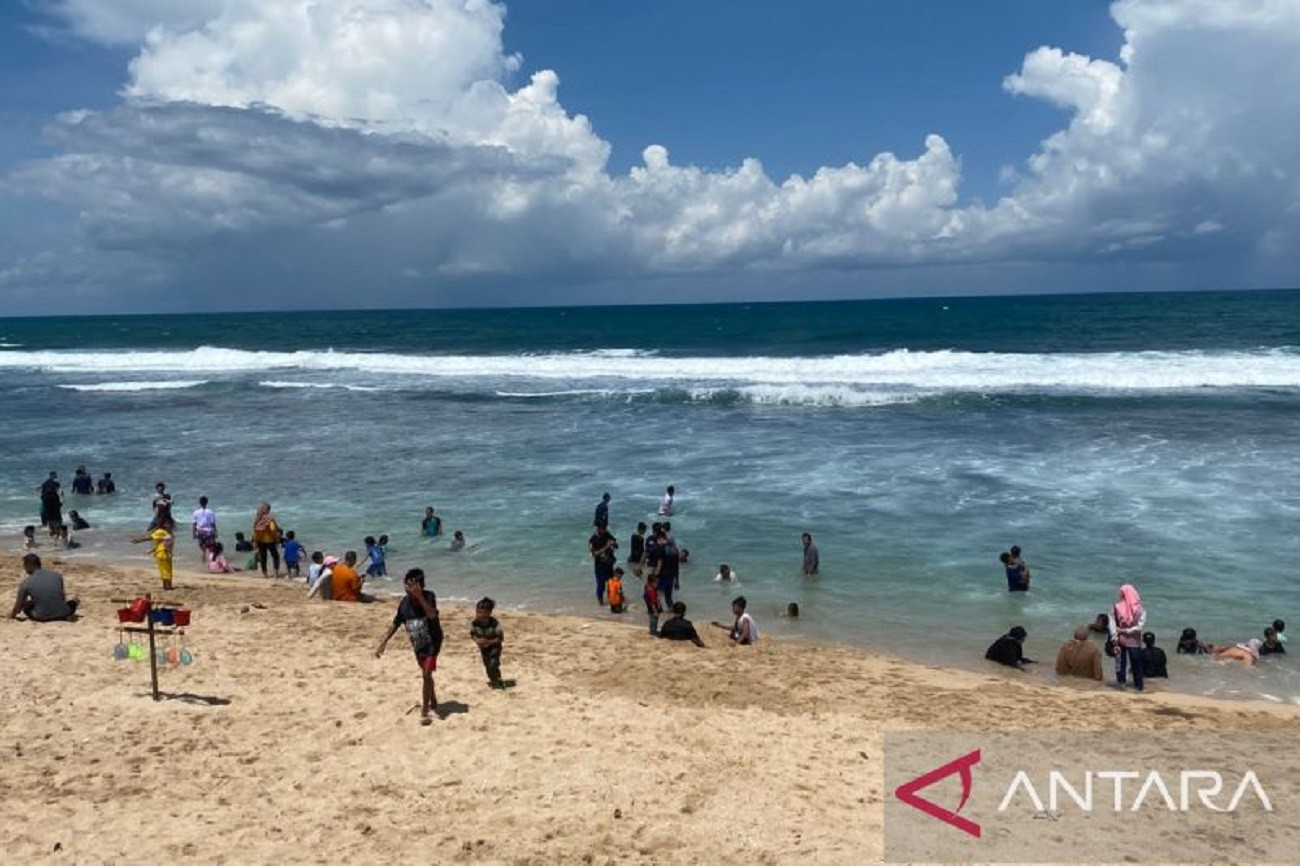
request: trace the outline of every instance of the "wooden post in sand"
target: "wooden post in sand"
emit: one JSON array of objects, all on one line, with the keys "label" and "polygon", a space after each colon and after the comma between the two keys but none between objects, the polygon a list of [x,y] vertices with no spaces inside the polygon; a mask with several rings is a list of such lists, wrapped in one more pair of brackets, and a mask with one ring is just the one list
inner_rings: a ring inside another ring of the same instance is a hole
[{"label": "wooden post in sand", "polygon": [[[155,608],[168,608],[173,610],[185,608],[183,604],[170,602],[154,604],[151,593],[147,593],[143,598],[147,602],[146,621],[146,627],[128,626],[123,630],[129,633],[139,633],[148,635],[149,648],[149,661],[151,673],[151,691],[153,700],[157,701],[161,699],[158,683],[158,668],[156,637],[159,633],[168,636],[176,634],[179,629],[175,626],[165,626],[163,630],[156,628],[153,613]],[[124,599],[111,599],[115,603],[125,603],[130,604],[134,600]]]}]

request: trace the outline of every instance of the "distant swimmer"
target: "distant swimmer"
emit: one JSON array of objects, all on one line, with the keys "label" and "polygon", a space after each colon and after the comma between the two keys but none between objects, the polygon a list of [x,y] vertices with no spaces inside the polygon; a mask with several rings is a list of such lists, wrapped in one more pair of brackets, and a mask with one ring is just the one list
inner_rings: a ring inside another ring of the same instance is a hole
[{"label": "distant swimmer", "polygon": [[1023,655],[1023,644],[1028,632],[1022,627],[1017,625],[1012,627],[1008,632],[997,639],[986,650],[985,659],[1007,666],[1022,669],[1024,665],[1036,662]]},{"label": "distant swimmer", "polygon": [[601,501],[596,505],[592,525],[597,527],[608,526],[609,522],[609,506],[611,499],[611,493],[605,492],[602,497]]},{"label": "distant swimmer", "polygon": [[1284,644],[1287,642],[1287,638],[1285,634],[1285,622],[1280,619],[1275,619],[1272,624],[1273,629],[1275,630],[1278,641]]},{"label": "distant swimmer", "polygon": [[813,576],[819,574],[819,552],[810,533],[805,532],[800,536],[803,547],[802,572],[803,576]]},{"label": "distant swimmer", "polygon": [[738,575],[732,570],[728,564],[723,563],[719,565],[718,571],[714,578],[715,582],[731,582],[738,579]]},{"label": "distant swimmer", "polygon": [[464,549],[466,545],[466,540],[462,531],[458,529],[454,531],[452,540],[448,548],[453,551],[460,551]]},{"label": "distant swimmer", "polygon": [[96,483],[96,494],[103,495],[113,494],[117,491],[111,472],[105,472],[101,478]]},{"label": "distant swimmer", "polygon": [[1272,627],[1269,627],[1264,630],[1264,640],[1259,649],[1259,655],[1286,654],[1286,651],[1282,643],[1279,639],[1276,629]]},{"label": "distant swimmer", "polygon": [[672,485],[668,485],[664,495],[660,502],[658,509],[658,514],[664,516],[671,516],[673,513],[673,509],[675,498],[675,487]]},{"label": "distant swimmer", "polygon": [[80,466],[75,469],[73,480],[71,484],[72,492],[78,495],[89,495],[93,493],[94,484],[92,476],[88,473],[84,466]]}]

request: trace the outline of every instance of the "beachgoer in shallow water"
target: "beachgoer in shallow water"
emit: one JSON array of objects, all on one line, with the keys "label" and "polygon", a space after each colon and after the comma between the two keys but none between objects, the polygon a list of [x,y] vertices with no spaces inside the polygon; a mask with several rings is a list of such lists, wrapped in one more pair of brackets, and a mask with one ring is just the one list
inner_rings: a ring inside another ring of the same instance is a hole
[{"label": "beachgoer in shallow water", "polygon": [[624,570],[620,567],[615,567],[612,573],[606,582],[605,591],[611,613],[620,614],[625,612],[625,599],[623,587]]},{"label": "beachgoer in shallow water", "polygon": [[35,537],[35,525],[28,525],[23,528],[24,549],[29,551],[38,548],[39,544]]},{"label": "beachgoer in shallow water", "polygon": [[731,604],[734,621],[730,627],[716,621],[712,623],[715,627],[726,629],[729,633],[729,640],[738,645],[752,645],[758,643],[759,633],[757,626],[752,617],[747,611],[747,600],[742,596],[738,596]]},{"label": "beachgoer in shallow water", "polygon": [[78,466],[75,471],[71,486],[72,493],[79,495],[89,495],[93,493],[94,487],[93,479],[86,470],[84,466]]},{"label": "beachgoer in shallow water", "polygon": [[69,511],[68,517],[70,522],[71,528],[76,531],[86,530],[91,528],[90,524],[74,509]]},{"label": "beachgoer in shallow water", "polygon": [[1028,658],[1023,655],[1023,644],[1028,632],[1022,627],[1017,625],[1012,627],[1008,632],[997,639],[986,650],[985,659],[1007,666],[1022,669],[1024,665],[1034,663],[1034,660]]},{"label": "beachgoer in shallow water", "polygon": [[659,615],[662,611],[662,605],[659,598],[657,580],[653,572],[648,572],[644,575],[643,600],[647,611],[650,636],[657,636],[659,623]]},{"label": "beachgoer in shallow water", "polygon": [[605,605],[606,585],[613,573],[616,560],[617,541],[604,524],[598,524],[589,539],[589,553],[592,557],[596,596],[598,605]]},{"label": "beachgoer in shallow water", "polygon": [[107,495],[116,493],[116,487],[111,472],[105,472],[101,478],[96,483],[96,493],[100,495]]},{"label": "beachgoer in shallow water", "polygon": [[629,541],[630,551],[627,557],[627,562],[635,575],[639,578],[643,576],[643,565],[645,554],[646,532],[647,528],[645,522],[638,522],[636,529]]},{"label": "beachgoer in shallow water", "polygon": [[152,513],[150,529],[156,528],[161,525],[165,512],[165,517],[170,518],[171,514],[172,497],[166,490],[166,484],[160,481],[155,484],[155,493],[151,502]]},{"label": "beachgoer in shallow water", "polygon": [[63,500],[57,471],[51,470],[47,478],[39,487],[40,501],[40,509],[39,513],[41,525],[46,527],[62,523],[62,506]]},{"label": "beachgoer in shallow water", "polygon": [[1142,636],[1143,645],[1143,671],[1145,676],[1149,678],[1168,678],[1167,657],[1164,650],[1155,646],[1155,634],[1151,632],[1144,632]]},{"label": "beachgoer in shallow water", "polygon": [[1278,637],[1276,630],[1272,627],[1267,627],[1264,632],[1264,640],[1258,649],[1261,656],[1265,655],[1284,654],[1287,652]]},{"label": "beachgoer in shallow water", "polygon": [[485,670],[489,678],[489,687],[496,689],[500,689],[505,687],[500,670],[501,655],[504,641],[504,630],[493,614],[495,603],[491,598],[485,597],[476,604],[475,615],[470,624],[470,632],[471,638],[479,649]]},{"label": "beachgoer in shallow water", "polygon": [[207,565],[209,573],[219,574],[224,573],[232,573],[235,569],[230,564],[224,554],[224,547],[221,542],[213,542],[209,548],[207,553],[208,559]]},{"label": "beachgoer in shallow water", "polygon": [[1023,581],[1027,587],[1032,578],[1032,575],[1029,567],[1022,557],[1021,549],[1016,545],[1012,545],[1009,550],[1009,555],[1012,567],[1019,569],[1023,576]]},{"label": "beachgoer in shallow water", "polygon": [[659,504],[658,510],[658,514],[664,516],[672,516],[675,498],[675,488],[672,484],[666,487],[665,493]]},{"label": "beachgoer in shallow water", "polygon": [[434,508],[431,506],[425,508],[424,516],[421,523],[421,531],[423,536],[429,538],[439,537],[442,533],[442,522],[441,518],[437,516]]},{"label": "beachgoer in shallow water", "polygon": [[453,551],[459,551],[464,549],[466,545],[466,540],[462,531],[458,529],[454,531],[452,540],[448,548]]},{"label": "beachgoer in shallow water", "polygon": [[192,514],[192,535],[199,547],[201,552],[205,552],[210,548],[217,538],[217,517],[214,510],[209,507],[209,499],[205,496],[201,496],[198,501],[198,507]]},{"label": "beachgoer in shallow water", "polygon": [[1105,613],[1099,613],[1094,621],[1088,627],[1091,632],[1109,634],[1109,616]]},{"label": "beachgoer in shallow water", "polygon": [[1022,568],[1014,564],[1010,552],[1002,552],[999,557],[1004,569],[1008,592],[1023,592],[1028,591],[1029,585]]},{"label": "beachgoer in shallow water", "polygon": [[1211,647],[1216,659],[1227,661],[1238,661],[1250,666],[1255,666],[1258,662],[1263,641],[1257,638],[1253,638],[1246,642],[1233,645],[1215,646]]},{"label": "beachgoer in shallow water", "polygon": [[437,699],[434,678],[443,637],[435,593],[425,588],[425,575],[420,568],[408,570],[404,578],[405,594],[398,604],[397,611],[389,629],[376,650],[376,657],[382,657],[387,644],[399,627],[405,626],[422,676],[422,700],[421,723],[426,725],[432,723],[432,717],[437,711]]},{"label": "beachgoer in shallow water", "polygon": [[1081,625],[1075,628],[1072,639],[1063,644],[1058,652],[1055,669],[1058,676],[1069,676],[1101,681],[1103,677],[1103,668],[1100,649],[1089,639],[1089,626]]},{"label": "beachgoer in shallow water", "polygon": [[800,615],[800,610],[799,605],[795,602],[791,602],[787,604],[786,612],[786,616],[790,618],[798,618]]},{"label": "beachgoer in shallow water", "polygon": [[803,576],[813,576],[818,574],[820,565],[819,552],[810,533],[804,532],[801,536],[801,542],[803,546],[802,571]]},{"label": "beachgoer in shallow water", "polygon": [[1280,619],[1275,619],[1271,625],[1276,633],[1277,639],[1279,642],[1284,644],[1287,642],[1287,638],[1285,634],[1285,622]]},{"label": "beachgoer in shallow water", "polygon": [[268,558],[273,565],[273,576],[279,579],[281,566],[279,548],[281,539],[279,524],[272,512],[270,502],[262,501],[255,511],[252,528],[252,536],[256,549],[256,556],[262,575],[268,578]]},{"label": "beachgoer in shallow water", "polygon": [[297,540],[295,531],[290,530],[285,533],[282,545],[285,565],[286,577],[301,577],[300,566],[302,556],[305,551],[303,544]]},{"label": "beachgoer in shallow water", "polygon": [[733,572],[728,564],[722,562],[719,566],[718,571],[714,578],[715,582],[730,582],[737,579],[737,575]]},{"label": "beachgoer in shallow water", "polygon": [[606,492],[595,508],[594,516],[592,525],[596,527],[607,527],[609,524],[609,507],[611,499],[610,493]]},{"label": "beachgoer in shallow water", "polygon": [[248,541],[244,533],[237,531],[235,534],[235,552],[242,553],[253,552],[255,548],[252,542]]},{"label": "beachgoer in shallow water", "polygon": [[1189,627],[1182,630],[1176,649],[1176,654],[1207,654],[1209,650],[1204,642],[1199,640],[1195,629]]},{"label": "beachgoer in shallow water", "polygon": [[64,577],[58,572],[44,570],[39,556],[29,553],[23,557],[23,566],[26,576],[19,584],[14,605],[9,616],[15,620],[22,613],[31,622],[48,622],[74,619],[79,602],[76,598],[66,599]]},{"label": "beachgoer in shallow water", "polygon": [[1133,685],[1137,691],[1143,691],[1144,683],[1142,656],[1142,632],[1146,619],[1146,612],[1137,589],[1132,584],[1124,584],[1119,588],[1117,600],[1110,614],[1111,622],[1110,636],[1116,647],[1116,685],[1122,688],[1126,685],[1128,669],[1131,669]]}]

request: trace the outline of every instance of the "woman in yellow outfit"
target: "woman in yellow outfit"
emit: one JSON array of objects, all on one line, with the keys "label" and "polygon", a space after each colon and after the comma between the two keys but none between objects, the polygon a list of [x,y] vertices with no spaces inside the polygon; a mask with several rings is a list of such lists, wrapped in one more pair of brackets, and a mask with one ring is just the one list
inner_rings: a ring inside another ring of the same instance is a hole
[{"label": "woman in yellow outfit", "polygon": [[174,521],[171,516],[169,507],[163,507],[156,520],[157,525],[149,531],[146,535],[132,539],[133,543],[151,542],[154,546],[153,551],[164,591],[172,589],[173,583],[173,563]]}]

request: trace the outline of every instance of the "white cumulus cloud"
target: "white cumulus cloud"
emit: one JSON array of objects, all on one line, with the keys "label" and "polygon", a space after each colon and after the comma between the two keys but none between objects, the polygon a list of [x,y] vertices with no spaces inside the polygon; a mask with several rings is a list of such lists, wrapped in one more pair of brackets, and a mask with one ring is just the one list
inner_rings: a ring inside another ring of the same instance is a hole
[{"label": "white cumulus cloud", "polygon": [[[908,154],[883,153],[802,176],[771,178],[758,156],[737,155],[734,168],[711,170],[673,163],[665,146],[647,142],[641,165],[618,175],[607,170],[608,148],[586,117],[563,106],[557,72],[535,69],[517,86],[525,60],[504,50],[505,7],[485,0],[56,0],[47,6],[83,39],[136,46],[120,106],[109,111],[71,113],[50,126],[56,155],[21,166],[4,179],[4,190],[70,207],[78,214],[75,246],[106,287],[131,283],[115,264],[128,255],[135,273],[202,283],[209,247],[239,256],[254,283],[259,260],[301,270],[304,302],[343,299],[356,278],[338,263],[356,256],[371,264],[371,278],[414,304],[446,298],[447,286],[463,281],[465,302],[485,275],[552,284],[717,275],[998,263],[1037,263],[1046,268],[1114,261],[1179,263],[1214,256],[1244,274],[1285,272],[1296,265],[1292,244],[1300,208],[1300,4],[1278,0],[1118,0],[1110,10],[1126,41],[1118,58],[1092,58],[1059,46],[1034,47],[1002,84],[1010,97],[1044,100],[1063,110],[1064,125],[1009,171],[1006,195],[989,204],[961,200],[961,160],[938,131]],[[21,262],[0,262],[0,285],[31,284],[45,259],[34,252]],[[50,279],[69,279],[64,265]]]}]

